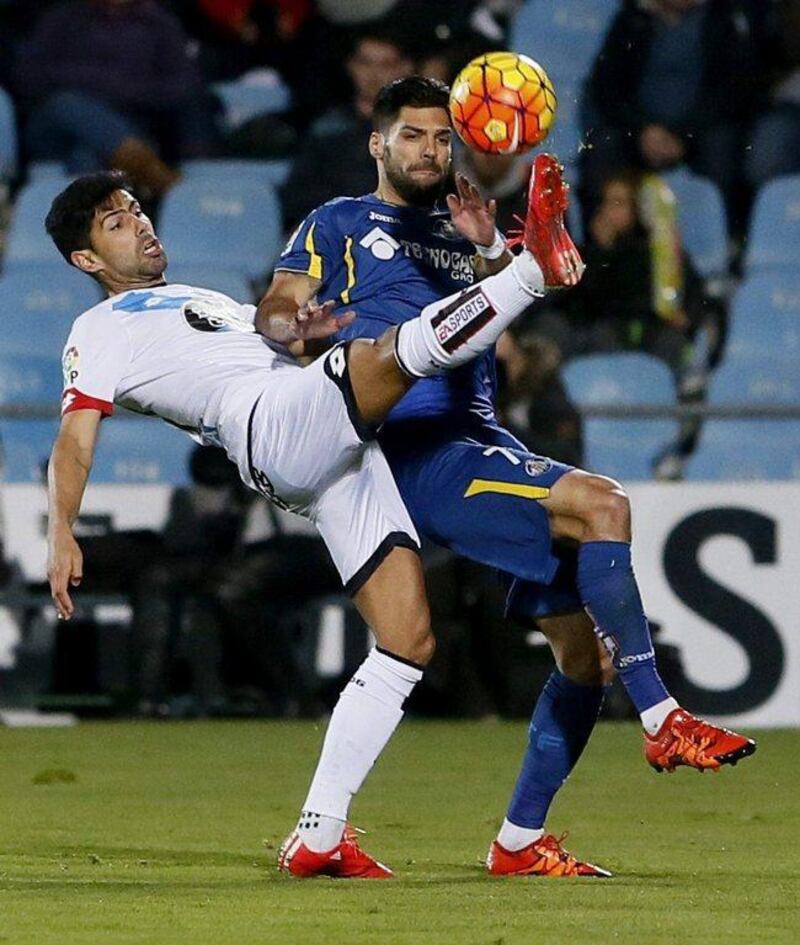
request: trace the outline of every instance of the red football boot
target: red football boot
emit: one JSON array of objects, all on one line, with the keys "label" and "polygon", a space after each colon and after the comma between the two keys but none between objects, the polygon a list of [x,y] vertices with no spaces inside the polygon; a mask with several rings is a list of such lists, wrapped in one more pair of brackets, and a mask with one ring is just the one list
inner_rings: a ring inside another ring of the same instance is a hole
[{"label": "red football boot", "polygon": [[532,254],[543,273],[546,286],[550,288],[563,288],[577,284],[585,267],[578,251],[565,227],[564,214],[568,206],[568,186],[562,178],[563,168],[553,155],[543,153],[536,156],[532,167],[528,193],[528,206],[525,220],[517,218],[523,229],[509,234],[508,246],[512,247],[521,244]]},{"label": "red football boot", "polygon": [[532,875],[555,877],[569,877],[582,876],[604,878],[612,877],[610,872],[590,863],[580,861],[564,849],[561,844],[566,835],[558,838],[552,835],[545,835],[538,840],[518,851],[508,851],[495,840],[491,844],[486,863],[488,873],[495,876]]},{"label": "red football boot", "polygon": [[653,736],[644,733],[644,750],[646,759],[655,770],[671,772],[681,764],[703,771],[707,769],[716,770],[726,764],[734,765],[741,759],[754,753],[757,745],[753,740],[694,716],[679,706],[667,716],[658,732]]},{"label": "red football boot", "polygon": [[341,842],[331,850],[321,853],[310,850],[302,841],[296,830],[286,838],[279,851],[278,862],[279,870],[304,878],[323,875],[337,878],[386,879],[393,877],[393,872],[361,849],[358,843],[355,830],[347,824]]}]

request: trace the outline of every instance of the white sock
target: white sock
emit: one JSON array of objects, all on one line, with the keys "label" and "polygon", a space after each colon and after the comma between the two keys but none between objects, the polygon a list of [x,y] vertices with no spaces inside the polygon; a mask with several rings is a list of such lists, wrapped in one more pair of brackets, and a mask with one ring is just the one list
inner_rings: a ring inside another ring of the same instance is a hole
[{"label": "white sock", "polygon": [[342,829],[346,820],[351,799],[357,792],[403,716],[402,706],[422,676],[422,669],[375,647],[369,654],[342,691],[329,723],[319,761],[303,808],[303,812],[314,812],[315,818],[301,817],[301,824],[310,823],[308,830],[303,829],[308,847],[322,851],[337,845],[341,832],[332,843],[328,840],[335,832],[331,819],[340,822]]},{"label": "white sock", "polygon": [[665,699],[641,713],[640,718],[645,731],[652,736],[656,734],[669,714],[679,706],[677,702],[674,698],[670,697]]},{"label": "white sock", "polygon": [[315,852],[325,852],[331,850],[340,843],[347,821],[310,811],[302,810],[296,829],[306,847]]},{"label": "white sock", "polygon": [[516,825],[505,818],[497,836],[497,841],[502,847],[510,852],[514,852],[522,849],[539,839],[545,834],[543,828],[527,828]]},{"label": "white sock", "polygon": [[402,324],[396,334],[395,353],[399,365],[409,376],[420,377],[435,375],[464,364],[480,355],[494,344],[509,324],[529,307],[534,298],[544,296],[544,280],[541,270],[531,254],[524,250],[502,271],[481,281],[478,285],[427,306],[418,317]]}]

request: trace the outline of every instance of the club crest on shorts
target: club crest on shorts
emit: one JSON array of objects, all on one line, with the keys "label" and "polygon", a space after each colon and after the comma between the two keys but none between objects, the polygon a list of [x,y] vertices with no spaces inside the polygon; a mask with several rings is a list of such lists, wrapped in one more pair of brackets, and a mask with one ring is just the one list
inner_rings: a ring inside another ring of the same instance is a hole
[{"label": "club crest on shorts", "polygon": [[526,474],[532,477],[536,477],[545,473],[551,468],[551,463],[549,459],[542,457],[530,458],[525,461],[524,467]]}]

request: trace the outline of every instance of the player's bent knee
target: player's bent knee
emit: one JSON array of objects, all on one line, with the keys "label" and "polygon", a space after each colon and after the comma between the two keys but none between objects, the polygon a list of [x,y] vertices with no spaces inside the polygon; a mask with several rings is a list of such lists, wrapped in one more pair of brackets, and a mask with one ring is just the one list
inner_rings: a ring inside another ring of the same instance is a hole
[{"label": "player's bent knee", "polygon": [[629,499],[621,485],[612,479],[600,476],[592,476],[585,483],[586,495],[582,517],[588,532],[586,540],[599,539],[630,540],[631,516]]}]

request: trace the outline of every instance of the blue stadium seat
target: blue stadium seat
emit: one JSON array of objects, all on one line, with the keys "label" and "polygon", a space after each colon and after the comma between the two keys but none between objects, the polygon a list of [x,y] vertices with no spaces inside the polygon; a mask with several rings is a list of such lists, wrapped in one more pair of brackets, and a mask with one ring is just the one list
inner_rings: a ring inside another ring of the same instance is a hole
[{"label": "blue stadium seat", "polygon": [[726,361],[739,363],[749,360],[771,360],[800,365],[800,275],[772,272],[746,279],[740,286],[734,297],[730,312],[727,346],[725,355]]},{"label": "blue stadium seat", "polygon": [[56,174],[31,181],[20,190],[17,196],[7,242],[7,248],[4,260],[4,271],[9,272],[18,266],[40,263],[59,263],[63,266],[64,262],[44,228],[44,221],[54,198],[69,182],[70,178]]},{"label": "blue stadium seat", "polygon": [[177,184],[167,195],[163,202],[158,229],[172,263],[199,265],[236,271],[252,279],[262,276],[268,271],[283,245],[280,211],[275,192],[261,184],[229,178],[224,180],[188,179]]},{"label": "blue stadium seat", "polygon": [[260,160],[230,159],[202,160],[198,159],[185,162],[181,165],[181,171],[187,179],[216,179],[232,177],[244,181],[251,181],[272,188],[279,188],[287,179],[291,168],[291,160]]},{"label": "blue stadium seat", "polygon": [[[673,405],[675,401],[675,386],[671,372],[661,361],[646,354],[634,353],[615,353],[590,355],[573,359],[564,368],[562,374],[570,398],[578,407],[604,405]],[[615,419],[587,418],[584,423],[585,468],[623,480],[652,479],[654,460],[677,438],[678,422],[671,419]]]},{"label": "blue stadium seat", "polygon": [[50,406],[56,409],[60,402],[62,386],[61,356],[49,356],[38,354],[22,354],[15,352],[8,352],[0,346],[0,406],[35,404],[39,406]]},{"label": "blue stadium seat", "polygon": [[549,134],[539,149],[553,153],[568,167],[566,176],[573,188],[577,183],[577,163],[583,140],[581,116],[580,112],[582,91],[581,85],[573,81],[563,79],[557,83],[556,90],[558,105],[555,121]]},{"label": "blue stadium seat", "polygon": [[26,355],[34,353],[60,360],[63,347],[74,319],[84,311],[98,303],[102,297],[100,287],[87,276],[68,266],[60,258],[53,264],[19,266],[0,279],[0,350],[7,355]]},{"label": "blue stadium seat", "polygon": [[559,81],[571,77],[573,81],[581,81],[586,77],[601,46],[611,20],[620,5],[617,0],[527,0],[515,18],[511,29],[509,47],[514,51],[528,55],[541,64],[556,83],[557,95],[560,88]]},{"label": "blue stadium seat", "polygon": [[17,167],[17,141],[15,112],[11,98],[5,90],[0,87],[0,180],[10,180],[16,175]]},{"label": "blue stadium seat", "polygon": [[697,448],[685,467],[685,478],[694,481],[778,480],[800,479],[800,420],[717,420],[708,420],[704,425]]},{"label": "blue stadium seat", "polygon": [[728,271],[728,240],[726,214],[722,197],[718,189],[710,180],[693,174],[682,168],[662,175],[665,181],[675,194],[677,201],[678,219],[684,246],[689,253],[699,273],[706,278],[723,275]]},{"label": "blue stadium seat", "polygon": [[796,364],[770,357],[754,356],[738,359],[729,355],[715,372],[708,387],[708,401],[712,404],[731,404],[740,405],[749,403],[758,405],[779,404],[800,404],[800,374]]},{"label": "blue stadium seat", "polygon": [[64,165],[57,161],[37,161],[29,164],[27,170],[27,176],[29,181],[58,177],[64,179],[66,185],[70,178]]},{"label": "blue stadium seat", "polygon": [[238,81],[221,82],[214,85],[212,89],[221,101],[225,111],[225,124],[229,130],[234,130],[249,120],[261,114],[272,114],[286,112],[292,103],[289,89],[275,72],[273,80],[261,83]]},{"label": "blue stadium seat", "polygon": [[102,423],[91,476],[91,482],[130,484],[163,483],[178,485],[188,482],[188,458],[195,445],[188,435],[155,418],[142,418],[116,414]]},{"label": "blue stadium seat", "polygon": [[10,420],[2,419],[0,423],[0,453],[3,459],[2,465],[4,481],[11,483],[20,483],[43,482],[44,468],[49,457],[58,430],[59,420]]},{"label": "blue stadium seat", "polygon": [[796,271],[800,253],[800,175],[778,177],[765,185],[759,192],[754,206],[749,231],[745,267],[748,274],[777,269]]},{"label": "blue stadium seat", "polygon": [[252,303],[256,301],[253,291],[247,280],[241,273],[218,269],[211,269],[207,267],[184,265],[170,265],[167,272],[168,281],[172,284],[181,284],[214,290],[220,292],[241,303]]}]

